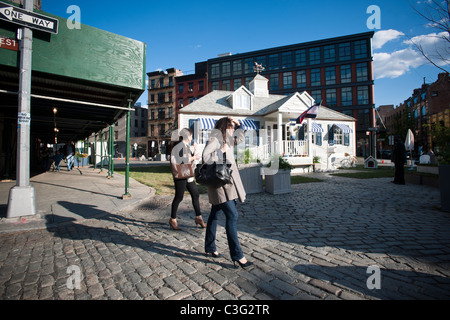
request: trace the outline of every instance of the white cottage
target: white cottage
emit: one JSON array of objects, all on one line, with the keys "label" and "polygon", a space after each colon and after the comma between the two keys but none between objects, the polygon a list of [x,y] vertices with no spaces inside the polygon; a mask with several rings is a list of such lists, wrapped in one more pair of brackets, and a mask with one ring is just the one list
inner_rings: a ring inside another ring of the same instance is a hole
[{"label": "white cottage", "polygon": [[321,106],[315,119],[305,119],[301,125],[296,125],[296,119],[316,102],[307,92],[300,93],[296,92],[287,96],[269,94],[268,87],[268,80],[259,74],[249,83],[249,89],[242,86],[233,92],[227,91],[213,91],[183,108],[179,112],[179,128],[189,127],[194,131],[194,138],[200,146],[204,146],[214,125],[215,121],[226,116],[231,116],[239,120],[246,131],[246,146],[238,146],[238,151],[250,153],[250,158],[254,160],[258,159],[263,162],[275,154],[279,154],[287,158],[290,163],[295,166],[297,171],[309,171],[312,167],[314,157],[319,157],[323,169],[333,169],[339,167],[342,160],[348,155],[356,155],[355,119],[351,117],[325,107]]}]

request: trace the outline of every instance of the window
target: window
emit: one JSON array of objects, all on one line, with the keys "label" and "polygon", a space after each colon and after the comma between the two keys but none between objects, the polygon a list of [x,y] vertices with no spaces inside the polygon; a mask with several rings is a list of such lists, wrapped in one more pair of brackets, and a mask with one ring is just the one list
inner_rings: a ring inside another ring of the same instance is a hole
[{"label": "window", "polygon": [[315,103],[319,103],[320,104],[322,100],[321,94],[321,90],[312,90],[311,92],[311,96],[315,101]]},{"label": "window", "polygon": [[170,107],[168,109],[168,116],[169,118],[173,118],[173,109],[174,108]]},{"label": "window", "polygon": [[333,131],[333,138],[334,144],[344,145],[344,135],[342,131],[339,127],[335,126],[334,125],[332,129]]},{"label": "window", "polygon": [[230,80],[225,80],[223,81],[222,82],[222,90],[227,91],[231,90],[230,89]]},{"label": "window", "polygon": [[309,48],[309,53],[310,65],[320,64],[321,63],[320,48],[311,48],[310,50]]},{"label": "window", "polygon": [[168,92],[169,102],[172,102],[173,96],[173,92],[171,91]]},{"label": "window", "polygon": [[155,129],[155,125],[152,124],[150,127],[150,136],[156,136],[154,135],[155,131],[154,133]]},{"label": "window", "polygon": [[152,94],[150,96],[150,103],[155,103],[155,96],[156,95]]},{"label": "window", "polygon": [[159,135],[164,135],[165,129],[165,124],[159,124]]},{"label": "window", "polygon": [[295,51],[295,65],[298,66],[306,66],[306,50],[302,49],[304,50],[301,50]]},{"label": "window", "polygon": [[193,86],[194,88],[193,82],[189,82],[188,85],[188,91],[191,92],[193,91]]},{"label": "window", "polygon": [[271,74],[269,80],[270,90],[278,90],[279,88],[279,78],[278,74]]},{"label": "window", "polygon": [[231,75],[231,62],[223,62],[222,65],[222,77],[227,77]]},{"label": "window", "polygon": [[179,98],[178,101],[178,105],[181,109],[183,106],[183,98]]},{"label": "window", "polygon": [[160,79],[159,83],[160,81],[160,88],[163,88],[164,86],[164,78],[160,78],[159,81]]},{"label": "window", "polygon": [[299,88],[306,87],[307,85],[307,79],[306,70],[300,70],[302,71],[297,71],[297,87]]},{"label": "window", "polygon": [[365,130],[370,127],[370,122],[369,111],[368,109],[364,109],[362,110],[358,110],[358,126],[360,130]]},{"label": "window", "polygon": [[253,73],[254,60],[253,58],[249,58],[244,60],[244,74]]},{"label": "window", "polygon": [[237,60],[233,61],[233,75],[238,75],[242,74],[242,60]]},{"label": "window", "polygon": [[367,86],[360,86],[362,87],[357,87],[357,91],[358,103],[360,105],[365,105],[369,104],[369,91]]},{"label": "window", "polygon": [[282,64],[282,69],[291,68],[292,68],[292,52],[285,52],[281,54]]},{"label": "window", "polygon": [[341,77],[341,83],[350,83],[352,82],[351,65],[342,65],[340,69]]},{"label": "window", "polygon": [[283,89],[291,89],[292,87],[292,72],[287,72],[283,73]]},{"label": "window", "polygon": [[211,88],[213,90],[219,90],[219,82],[217,81],[213,82],[212,81]]},{"label": "window", "polygon": [[352,88],[350,87],[346,87],[341,89],[342,102],[342,106],[351,106],[353,103]]},{"label": "window", "polygon": [[356,41],[354,44],[355,55],[355,59],[360,59],[367,58],[367,41],[365,40],[359,40],[361,41]]},{"label": "window", "polygon": [[421,116],[423,117],[426,116],[426,106],[422,106],[421,112]]},{"label": "window", "polygon": [[321,69],[319,68],[317,69],[311,69],[311,86],[320,86],[321,84]]},{"label": "window", "polygon": [[249,84],[253,79],[255,77],[245,77],[245,84],[244,84],[247,89],[249,89]]},{"label": "window", "polygon": [[241,85],[241,80],[240,78],[238,79],[234,79],[233,82],[233,90],[237,90]]},{"label": "window", "polygon": [[335,67],[327,67],[325,70],[325,77],[326,85],[331,85],[336,84],[336,72]]},{"label": "window", "polygon": [[233,105],[234,109],[243,109],[250,110],[251,108],[250,103],[251,105],[250,96],[246,95],[236,95],[234,98],[234,100]]},{"label": "window", "polygon": [[211,67],[211,77],[212,79],[217,78],[220,76],[220,66],[217,62],[217,64],[212,64]]},{"label": "window", "polygon": [[158,111],[158,119],[164,119],[165,117],[165,108],[159,108]]},{"label": "window", "polygon": [[335,62],[335,58],[336,54],[335,46],[333,45],[329,45],[331,46],[325,46],[324,49],[324,63]]},{"label": "window", "polygon": [[337,96],[336,89],[330,89],[326,90],[326,102],[327,106],[336,106],[337,104]]},{"label": "window", "polygon": [[360,63],[356,65],[356,70],[357,82],[361,82],[369,80],[368,79],[368,72],[367,63]]},{"label": "window", "polygon": [[153,120],[155,119],[155,111],[156,110],[152,109],[150,111],[150,119]]},{"label": "window", "polygon": [[165,94],[163,91],[162,93],[158,93],[158,103],[165,103]]},{"label": "window", "polygon": [[275,70],[279,69],[279,54],[271,54],[273,55],[269,55],[269,70]]},{"label": "window", "polygon": [[184,89],[184,85],[183,84],[179,84],[178,88],[179,88],[178,92],[181,93],[183,93]]},{"label": "window", "polygon": [[169,86],[173,86],[173,78],[171,75],[169,78]]},{"label": "window", "polygon": [[204,89],[204,81],[202,80],[198,82],[198,89],[199,91],[203,91]]},{"label": "window", "polygon": [[339,49],[339,59],[340,61],[344,61],[351,60],[351,47],[350,43],[342,43],[338,45]]}]

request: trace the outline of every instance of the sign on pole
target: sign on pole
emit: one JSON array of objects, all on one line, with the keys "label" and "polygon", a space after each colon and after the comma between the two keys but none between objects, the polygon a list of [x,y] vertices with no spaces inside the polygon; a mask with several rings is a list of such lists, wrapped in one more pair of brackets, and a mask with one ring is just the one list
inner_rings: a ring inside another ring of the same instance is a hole
[{"label": "sign on pole", "polygon": [[0,19],[14,23],[19,25],[46,32],[56,34],[58,33],[58,20],[50,17],[34,13],[35,12],[30,11],[1,2],[0,3]]}]

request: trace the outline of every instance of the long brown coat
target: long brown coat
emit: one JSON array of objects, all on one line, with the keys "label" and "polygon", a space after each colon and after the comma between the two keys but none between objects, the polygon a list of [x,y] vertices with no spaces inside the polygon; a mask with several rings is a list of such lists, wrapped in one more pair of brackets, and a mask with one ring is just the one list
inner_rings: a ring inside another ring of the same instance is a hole
[{"label": "long brown coat", "polygon": [[[242,202],[244,202],[246,198],[246,194],[239,172],[234,156],[233,148],[230,145],[226,154],[227,163],[231,163],[232,177],[232,183],[224,185],[223,187],[216,188],[208,186],[208,190],[209,202],[214,205],[217,205],[232,200],[238,199]],[[213,137],[208,143],[203,152],[203,163],[209,163],[216,162],[220,159],[223,159],[222,155],[221,146],[217,138]],[[237,141],[241,140],[239,136]]]}]

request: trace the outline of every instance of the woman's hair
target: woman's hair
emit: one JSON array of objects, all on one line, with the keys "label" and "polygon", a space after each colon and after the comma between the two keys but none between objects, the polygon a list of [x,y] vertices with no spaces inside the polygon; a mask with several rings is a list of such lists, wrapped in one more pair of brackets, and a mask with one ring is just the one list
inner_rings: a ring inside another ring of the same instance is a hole
[{"label": "woman's hair", "polygon": [[214,129],[219,130],[221,133],[223,138],[223,142],[227,141],[226,140],[226,130],[231,126],[235,127],[234,126],[231,119],[229,117],[225,117],[220,119],[215,123]]},{"label": "woman's hair", "polygon": [[181,142],[181,141],[189,136],[192,136],[193,134],[192,130],[188,128],[184,128],[180,131],[179,136],[179,142]]}]

